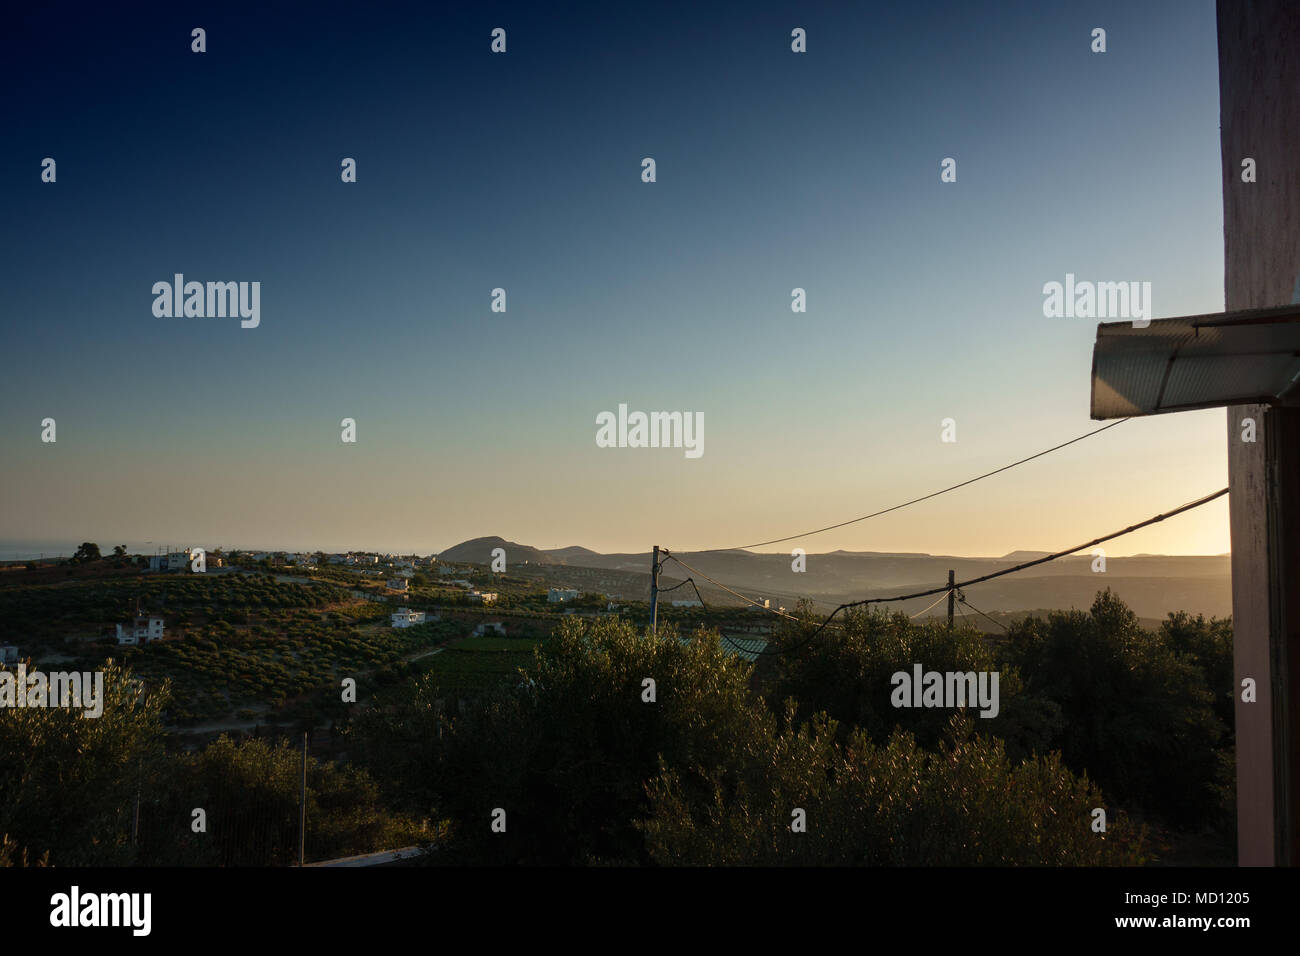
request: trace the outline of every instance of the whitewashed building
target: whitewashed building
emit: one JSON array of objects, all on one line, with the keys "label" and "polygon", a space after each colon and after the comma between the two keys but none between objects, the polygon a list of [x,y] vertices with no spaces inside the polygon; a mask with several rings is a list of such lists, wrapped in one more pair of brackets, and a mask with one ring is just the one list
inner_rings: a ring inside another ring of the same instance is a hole
[{"label": "whitewashed building", "polygon": [[165,633],[163,617],[155,616],[137,616],[134,621],[126,624],[116,623],[116,640],[119,645],[137,645],[162,639]]},{"label": "whitewashed building", "polygon": [[576,589],[557,588],[553,587],[549,589],[547,599],[549,603],[562,603],[577,599],[580,592]]},{"label": "whitewashed building", "polygon": [[474,636],[483,636],[489,633],[493,633],[499,636],[506,636],[506,629],[504,623],[497,621],[480,623],[474,630]]},{"label": "whitewashed building", "polygon": [[401,608],[391,615],[392,623],[392,628],[402,628],[409,627],[413,625],[425,623],[426,619],[426,612],[412,610],[408,608]]},{"label": "whitewashed building", "polygon": [[190,567],[191,555],[190,549],[164,554],[157,554],[149,556],[149,571],[181,571],[186,570]]}]

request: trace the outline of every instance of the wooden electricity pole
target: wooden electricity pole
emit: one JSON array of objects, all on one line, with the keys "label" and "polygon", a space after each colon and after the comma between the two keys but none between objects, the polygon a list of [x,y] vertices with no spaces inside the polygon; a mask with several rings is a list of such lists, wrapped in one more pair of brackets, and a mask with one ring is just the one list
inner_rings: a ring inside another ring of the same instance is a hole
[{"label": "wooden electricity pole", "polygon": [[948,628],[951,630],[954,623],[955,599],[955,571],[949,568],[948,574],[947,615]]},{"label": "wooden electricity pole", "polygon": [[658,578],[660,564],[659,557],[659,546],[654,546],[652,556],[649,617],[650,632],[652,636],[656,635],[657,622]]}]

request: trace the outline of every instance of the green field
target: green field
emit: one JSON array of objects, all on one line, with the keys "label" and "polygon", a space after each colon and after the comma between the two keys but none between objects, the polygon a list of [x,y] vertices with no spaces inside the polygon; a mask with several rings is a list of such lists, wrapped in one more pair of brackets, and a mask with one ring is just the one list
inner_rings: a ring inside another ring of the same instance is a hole
[{"label": "green field", "polygon": [[519,669],[530,666],[534,658],[533,649],[541,643],[541,639],[484,636],[465,638],[455,641],[440,653],[420,662],[442,690],[471,697],[513,679],[517,681]]}]

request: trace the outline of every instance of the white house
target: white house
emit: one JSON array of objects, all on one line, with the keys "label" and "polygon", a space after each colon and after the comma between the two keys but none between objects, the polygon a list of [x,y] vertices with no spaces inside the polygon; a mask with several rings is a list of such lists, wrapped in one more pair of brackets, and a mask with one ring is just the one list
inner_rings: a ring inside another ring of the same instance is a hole
[{"label": "white house", "polygon": [[185,551],[173,552],[161,555],[156,554],[149,557],[149,571],[171,571],[186,570],[190,567],[191,553],[187,548]]},{"label": "white house", "polygon": [[702,607],[701,601],[695,600],[675,600],[671,602],[673,607]]},{"label": "white house", "polygon": [[484,604],[493,603],[497,600],[499,594],[492,592],[481,592],[476,590],[472,590],[467,594],[471,602]]},{"label": "white house", "polygon": [[409,590],[409,580],[399,577],[386,580],[386,587],[391,590],[403,591],[404,592]]},{"label": "white house", "polygon": [[426,612],[422,611],[416,611],[406,608],[401,608],[391,615],[392,623],[392,628],[400,628],[409,627],[413,625],[425,623],[426,617]]},{"label": "white house", "polygon": [[497,621],[480,623],[474,630],[474,636],[483,636],[489,632],[492,632],[500,636],[505,636],[506,632],[505,625],[501,622]]},{"label": "white house", "polygon": [[579,595],[578,589],[566,589],[551,587],[548,592],[548,603],[562,603],[577,599]]},{"label": "white house", "polygon": [[116,624],[116,640],[119,645],[136,645],[162,639],[164,635],[164,618],[155,616],[137,616],[132,623],[124,625],[120,623]]}]

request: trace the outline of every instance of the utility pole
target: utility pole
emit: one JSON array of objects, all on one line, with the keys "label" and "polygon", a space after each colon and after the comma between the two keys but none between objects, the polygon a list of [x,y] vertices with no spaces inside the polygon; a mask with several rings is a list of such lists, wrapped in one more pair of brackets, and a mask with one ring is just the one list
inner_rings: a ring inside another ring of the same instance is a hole
[{"label": "utility pole", "polygon": [[650,632],[652,637],[656,635],[657,622],[658,578],[660,564],[659,557],[659,546],[653,546],[651,577],[649,618],[650,622]]},{"label": "utility pole", "polygon": [[142,780],[143,776],[142,763],[142,759],[138,762],[137,787],[134,803],[131,840],[132,846],[136,846],[138,842],[140,807],[142,796]]},{"label": "utility pole", "polygon": [[951,630],[954,623],[955,599],[955,571],[949,568],[948,573],[947,615],[948,628]]}]

